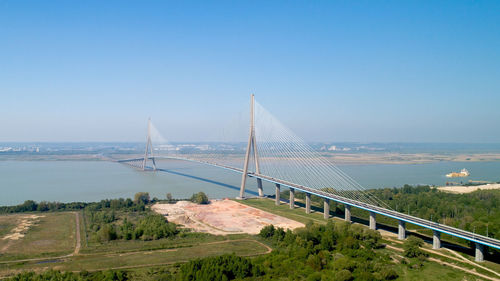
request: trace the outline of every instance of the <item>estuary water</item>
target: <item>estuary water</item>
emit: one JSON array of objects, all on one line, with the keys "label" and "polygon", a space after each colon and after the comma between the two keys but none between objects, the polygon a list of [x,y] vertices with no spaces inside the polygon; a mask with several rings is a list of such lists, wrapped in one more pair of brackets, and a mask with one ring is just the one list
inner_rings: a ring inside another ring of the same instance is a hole
[{"label": "estuary water", "polygon": [[[189,162],[170,160],[172,161],[160,161],[159,166],[165,171],[143,172],[119,163],[100,161],[0,161],[0,205],[12,205],[21,203],[26,200],[71,202],[76,201],[97,201],[107,198],[132,198],[136,192],[143,191],[149,192],[152,197],[165,198],[167,193],[171,193],[174,198],[189,198],[194,192],[203,191],[211,198],[238,197],[241,175],[230,171]],[[427,164],[377,164],[355,165],[337,165],[341,169],[366,188],[398,187],[407,184],[426,184],[443,185],[448,181],[458,182],[472,180],[500,181],[500,162],[436,162]],[[466,168],[470,171],[471,176],[464,178],[447,179],[444,174]],[[250,178],[247,182],[247,196],[255,196],[257,190],[255,180]],[[264,192],[271,195],[274,191],[274,186],[264,183]]]}]

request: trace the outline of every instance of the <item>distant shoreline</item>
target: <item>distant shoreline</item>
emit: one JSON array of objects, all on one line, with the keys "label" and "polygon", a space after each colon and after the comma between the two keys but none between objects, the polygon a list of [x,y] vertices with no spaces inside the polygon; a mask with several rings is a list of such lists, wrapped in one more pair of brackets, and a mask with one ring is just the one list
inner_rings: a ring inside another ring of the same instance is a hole
[{"label": "distant shoreline", "polygon": [[500,161],[500,153],[484,153],[458,154],[445,154],[423,153],[373,153],[369,154],[365,153],[361,154],[333,154],[328,157],[330,159],[335,163],[344,164],[423,164],[439,162],[487,162]]},{"label": "distant shoreline", "polygon": [[[424,164],[440,162],[491,162],[500,161],[500,153],[482,153],[460,154],[414,153],[393,153],[322,153],[321,155],[336,164],[346,165],[351,164]],[[65,154],[35,155],[32,154],[28,155],[0,155],[0,161],[110,161],[110,159],[98,154]],[[116,154],[116,158],[128,158],[141,157],[144,155],[128,154]],[[228,155],[228,158],[238,159],[241,155],[233,154],[235,155]]]}]

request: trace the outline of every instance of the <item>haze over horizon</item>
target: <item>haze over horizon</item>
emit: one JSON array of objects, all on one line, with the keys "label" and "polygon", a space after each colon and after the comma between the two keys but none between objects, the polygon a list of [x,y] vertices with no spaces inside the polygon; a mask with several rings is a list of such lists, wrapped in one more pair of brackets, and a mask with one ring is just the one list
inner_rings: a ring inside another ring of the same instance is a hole
[{"label": "haze over horizon", "polygon": [[0,142],[18,141],[23,142],[125,142],[144,141],[147,117],[151,117],[161,133],[170,141],[217,141],[220,134],[214,133],[234,118],[244,126],[251,94],[278,119],[306,141],[355,142],[500,143],[500,5],[499,1],[420,1],[294,2],[166,1],[128,2],[124,6],[121,1],[50,2],[0,1]]}]

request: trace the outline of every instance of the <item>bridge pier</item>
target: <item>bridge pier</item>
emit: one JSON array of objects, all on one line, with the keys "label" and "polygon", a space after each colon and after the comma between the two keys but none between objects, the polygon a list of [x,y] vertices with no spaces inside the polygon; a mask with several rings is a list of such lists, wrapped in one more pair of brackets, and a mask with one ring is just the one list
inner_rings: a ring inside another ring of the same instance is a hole
[{"label": "bridge pier", "polygon": [[276,188],[275,203],[275,205],[280,205],[280,184],[275,184]]},{"label": "bridge pier", "polygon": [[295,190],[292,188],[290,188],[289,201],[289,205],[290,209],[294,209],[295,205],[294,200]]},{"label": "bridge pier", "polygon": [[482,244],[476,243],[475,244],[475,261],[478,262],[483,262],[484,260],[484,246]]},{"label": "bridge pier", "polygon": [[441,233],[435,230],[433,230],[433,249],[440,249],[441,247],[441,242],[440,235]]},{"label": "bridge pier", "polygon": [[373,230],[376,230],[376,213],[370,211],[369,224],[369,228]]},{"label": "bridge pier", "polygon": [[404,240],[406,237],[406,231],[405,222],[401,220],[399,220],[398,223],[398,239],[400,240]]},{"label": "bridge pier", "polygon": [[328,199],[324,199],[324,219],[328,219],[329,218],[330,208],[330,200]]},{"label": "bridge pier", "polygon": [[259,197],[264,197],[263,189],[262,184],[262,179],[258,178],[257,177],[257,181],[258,191]]},{"label": "bridge pier", "polygon": [[350,223],[351,221],[351,206],[346,204],[345,205],[345,221],[346,221]]},{"label": "bridge pier", "polygon": [[306,212],[308,215],[311,211],[311,195],[310,193],[306,193]]}]

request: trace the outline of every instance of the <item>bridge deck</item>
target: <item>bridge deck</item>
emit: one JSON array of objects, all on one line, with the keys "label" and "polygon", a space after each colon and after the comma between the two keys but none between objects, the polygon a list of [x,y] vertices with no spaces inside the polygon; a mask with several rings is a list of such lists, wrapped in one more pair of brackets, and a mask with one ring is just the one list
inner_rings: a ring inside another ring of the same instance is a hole
[{"label": "bridge deck", "polygon": [[[248,176],[258,178],[268,182],[278,184],[304,192],[316,195],[322,198],[333,200],[337,202],[349,205],[372,212],[417,225],[443,233],[462,238],[466,240],[495,248],[500,250],[500,241],[492,238],[480,235],[456,228],[434,222],[384,208],[326,192],[316,189],[300,185],[261,174],[249,173]],[[240,173],[243,173],[243,169],[210,162],[182,157],[156,156],[155,159],[166,159],[179,160],[193,162],[212,166]],[[133,158],[115,161],[122,163],[138,161],[143,161],[144,158]]]}]

